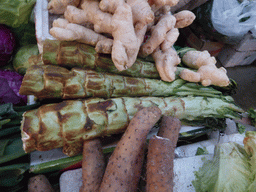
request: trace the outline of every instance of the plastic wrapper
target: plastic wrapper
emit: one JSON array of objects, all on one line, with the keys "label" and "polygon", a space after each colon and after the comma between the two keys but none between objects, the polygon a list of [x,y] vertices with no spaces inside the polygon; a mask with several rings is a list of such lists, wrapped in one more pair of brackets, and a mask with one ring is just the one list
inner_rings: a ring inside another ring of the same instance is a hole
[{"label": "plastic wrapper", "polygon": [[[249,30],[253,28],[252,22],[253,24],[253,21],[255,26],[256,13],[255,10],[247,13],[242,13],[247,11],[246,10],[246,6],[242,11],[240,7],[240,13],[235,14],[238,8],[234,9],[236,10],[226,10],[224,14],[224,9],[226,9],[225,7],[220,10],[222,10],[221,14],[223,14],[222,19],[223,23],[224,21],[224,16],[226,19],[225,23],[222,26],[216,25],[216,18],[213,18],[212,13],[214,9],[216,12],[216,4],[215,0],[211,0],[195,9],[193,11],[196,16],[196,20],[195,20],[194,24],[196,24],[203,28],[204,32],[201,31],[201,34],[203,34],[207,36],[215,39],[221,42],[232,45],[238,44]],[[233,24],[229,23],[231,25],[227,25],[227,20],[229,20],[231,16],[231,14],[234,18],[236,16],[234,23],[236,19],[236,27],[233,22]],[[234,34],[234,27],[238,30],[240,30],[236,28],[241,28],[241,26],[247,26],[245,27],[247,28],[243,27],[243,31],[239,31]],[[229,2],[234,0],[224,0],[224,5]],[[252,5],[256,4],[255,0]],[[219,5],[219,6],[223,5],[223,3],[217,5]],[[229,29],[229,32],[225,32],[222,30],[228,31]],[[239,23],[237,21],[238,19]],[[240,5],[239,3],[237,4]],[[222,16],[217,16],[220,17]]]}]

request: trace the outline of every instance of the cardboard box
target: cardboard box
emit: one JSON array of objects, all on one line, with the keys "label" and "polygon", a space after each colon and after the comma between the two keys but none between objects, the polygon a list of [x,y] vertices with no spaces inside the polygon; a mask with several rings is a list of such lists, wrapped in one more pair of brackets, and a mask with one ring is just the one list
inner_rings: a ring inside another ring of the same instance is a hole
[{"label": "cardboard box", "polygon": [[217,58],[221,63],[224,67],[231,67],[245,65],[249,65],[255,61],[256,59],[256,37],[255,39],[249,31],[237,45],[225,45],[225,46],[219,54]]},{"label": "cardboard box", "polygon": [[222,50],[218,55],[217,58],[224,67],[231,67],[245,65],[250,65],[255,59],[256,61],[256,50],[254,51],[238,51],[233,47],[229,46],[225,46]]},{"label": "cardboard box", "polygon": [[251,32],[248,32],[244,37],[239,43],[240,44],[235,45],[233,48],[238,51],[256,51],[256,38],[252,36],[254,35],[251,34]]}]

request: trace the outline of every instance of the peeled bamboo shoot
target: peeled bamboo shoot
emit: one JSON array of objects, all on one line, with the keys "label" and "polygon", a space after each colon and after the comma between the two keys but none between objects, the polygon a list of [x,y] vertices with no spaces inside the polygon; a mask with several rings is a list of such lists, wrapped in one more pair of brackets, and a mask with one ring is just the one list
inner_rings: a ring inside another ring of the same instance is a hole
[{"label": "peeled bamboo shoot", "polygon": [[29,68],[26,73],[19,91],[20,95],[33,95],[40,99],[50,98],[73,99],[79,99],[93,97],[109,98],[129,96],[133,97],[146,96],[164,96],[162,97],[180,95],[184,96],[186,95],[214,97],[221,97],[223,93],[211,87],[205,87],[187,82],[181,79],[177,79],[172,82],[166,82],[156,79],[140,78],[123,76],[107,73],[95,72],[97,71],[74,68],[70,70],[62,67],[50,65],[42,65],[38,66],[34,65]]},{"label": "peeled bamboo shoot", "polygon": [[108,55],[97,54],[94,47],[82,43],[74,42],[70,42],[54,40],[47,40],[44,42],[43,49],[42,57],[44,65],[57,65],[69,68],[80,67],[78,68],[92,69],[96,71],[102,72],[106,72],[128,76],[137,77],[154,78],[161,79],[154,63],[138,59],[135,62],[131,68],[121,71],[119,71],[115,66],[110,56]]},{"label": "peeled bamboo shoot", "polygon": [[85,100],[68,100],[58,103],[44,105],[36,109],[25,112],[21,123],[21,132],[23,144],[23,149],[27,152],[31,152],[35,150],[44,151],[56,148],[63,147],[63,152],[70,156],[80,154],[82,150],[83,141],[88,139],[120,133],[126,129],[129,122],[136,112],[143,107],[158,106],[164,115],[171,115],[180,119],[193,120],[201,120],[206,117],[227,118],[240,118],[240,113],[244,111],[236,106],[233,102],[232,98],[228,96],[222,98],[216,98],[194,97],[167,97],[163,98],[159,97],[135,97],[137,98],[125,97],[115,98],[109,99],[93,98]]}]

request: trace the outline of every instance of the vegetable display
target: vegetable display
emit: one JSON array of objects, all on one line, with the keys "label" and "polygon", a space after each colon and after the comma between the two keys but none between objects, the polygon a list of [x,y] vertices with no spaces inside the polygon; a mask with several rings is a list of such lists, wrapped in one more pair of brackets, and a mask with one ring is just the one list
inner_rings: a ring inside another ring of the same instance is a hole
[{"label": "vegetable display", "polygon": [[[173,186],[173,168],[174,150],[178,140],[192,138],[206,134],[211,130],[210,125],[192,132],[179,133],[181,122],[185,124],[201,123],[207,121],[214,121],[217,129],[221,129],[219,122],[223,123],[226,118],[238,119],[244,111],[235,104],[230,94],[237,85],[228,77],[225,68],[217,68],[215,59],[206,51],[198,51],[192,48],[178,48],[174,46],[179,36],[179,29],[189,26],[195,19],[194,13],[187,10],[171,13],[171,8],[178,4],[179,0],[121,0],[117,1],[111,0],[48,0],[48,12],[60,17],[49,24],[49,33],[58,40],[44,40],[42,53],[38,50],[35,34],[35,24],[30,17],[36,0],[2,0],[0,8],[0,38],[0,66],[11,62],[16,72],[7,70],[0,71],[0,103],[5,105],[0,105],[0,164],[6,164],[0,168],[0,186],[11,191],[18,191],[24,181],[28,184],[28,191],[35,189],[54,191],[44,174],[24,180],[28,171],[31,174],[52,173],[57,174],[76,164],[83,167],[83,184],[80,191],[113,191],[126,187],[123,191],[137,191],[145,156],[148,161],[147,179],[149,191],[162,184],[170,190]],[[13,160],[21,159],[35,150],[45,151],[60,147],[68,157],[35,165],[29,165],[28,163],[8,165]],[[116,145],[104,148],[101,141],[115,134],[121,135]],[[148,158],[145,154],[147,136],[153,126],[159,127],[158,135],[149,139]],[[35,96],[36,105],[20,107],[27,104],[27,95]],[[105,153],[112,153],[105,166]],[[235,145],[235,152],[241,152],[240,147]],[[241,177],[243,182],[252,179]],[[158,175],[160,169],[167,172]],[[13,54],[16,44],[18,49]],[[200,182],[204,179],[198,175]],[[250,164],[243,162],[244,167]],[[159,168],[152,167],[156,163]],[[10,173],[7,178],[5,173]],[[250,188],[255,188],[253,183]],[[164,185],[158,179],[163,180]]]},{"label": "vegetable display", "polygon": [[[195,18],[193,12],[186,10],[174,14],[170,14],[170,8],[176,5],[178,2],[177,0],[169,1],[145,1],[132,0],[124,1],[125,0],[117,1],[91,1],[87,0],[81,1],[79,5],[76,3],[65,3],[53,0],[49,5],[50,13],[61,14],[64,16],[53,21],[52,27],[49,32],[52,36],[61,41],[75,41],[84,43],[93,46],[98,53],[110,54],[115,67],[120,71],[126,70],[132,67],[139,55],[145,57],[152,54],[157,69],[162,80],[172,82],[175,78],[175,74],[176,68],[180,61],[180,59],[176,52],[172,47],[179,35],[178,28],[183,28],[191,24]],[[149,38],[145,41],[145,35],[149,32]],[[62,7],[61,12],[57,11],[57,7]]]}]

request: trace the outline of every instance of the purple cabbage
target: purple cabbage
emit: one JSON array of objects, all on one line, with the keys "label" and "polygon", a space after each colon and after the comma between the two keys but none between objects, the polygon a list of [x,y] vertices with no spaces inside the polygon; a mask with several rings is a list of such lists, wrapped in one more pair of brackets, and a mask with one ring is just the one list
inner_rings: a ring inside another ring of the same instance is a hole
[{"label": "purple cabbage", "polygon": [[2,24],[0,24],[0,67],[7,65],[8,63],[11,59],[13,54],[13,52],[15,48],[15,39],[14,35],[9,28]]},{"label": "purple cabbage", "polygon": [[12,103],[15,105],[26,105],[27,103],[27,96],[19,94],[19,90],[22,82],[23,76],[18,73],[14,71],[8,70],[0,70],[0,104],[8,103]]}]

